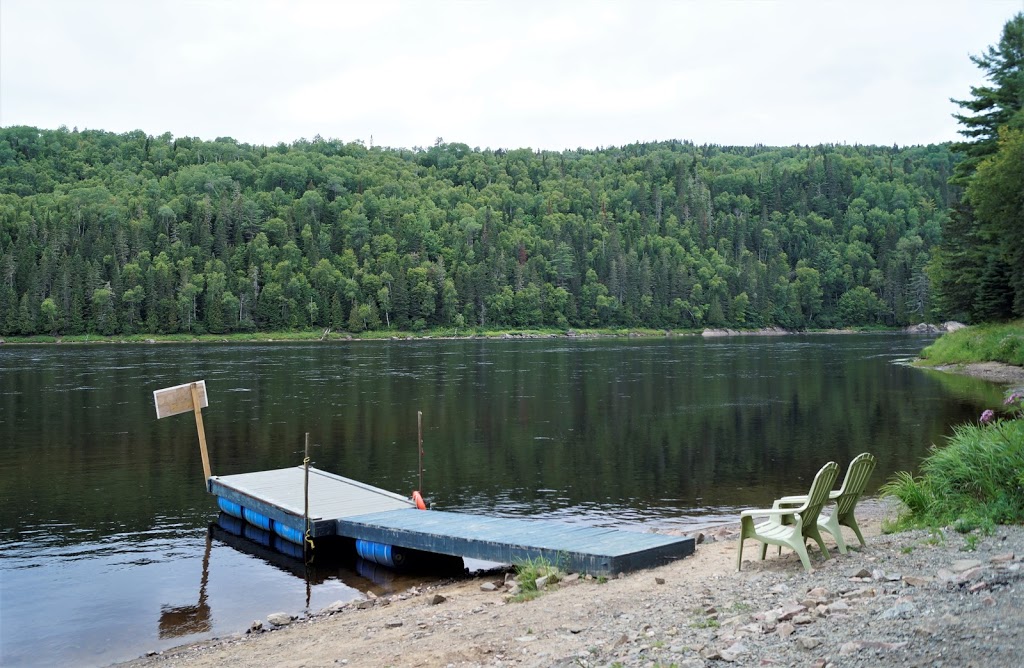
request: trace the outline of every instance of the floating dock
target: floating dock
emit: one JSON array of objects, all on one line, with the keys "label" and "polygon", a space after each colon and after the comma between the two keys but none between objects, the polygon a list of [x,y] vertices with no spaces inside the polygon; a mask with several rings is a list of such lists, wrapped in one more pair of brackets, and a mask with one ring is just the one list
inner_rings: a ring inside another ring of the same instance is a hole
[{"label": "floating dock", "polygon": [[[317,469],[309,468],[309,530],[311,537],[340,536],[426,552],[505,563],[543,558],[567,571],[606,575],[657,566],[694,553],[694,539],[615,529],[570,525],[553,521],[479,516],[474,514],[418,510],[411,500],[388,491]],[[219,498],[221,506],[240,507],[266,519],[266,528],[292,540],[306,532],[303,466],[242,474],[210,477],[208,490]]]},{"label": "floating dock", "polygon": [[[209,404],[204,380],[153,391],[157,419],[189,412],[194,413],[203,466],[203,477],[207,490],[217,496],[220,510],[264,532],[268,543],[280,538],[303,551],[307,540],[333,535],[354,539],[359,556],[384,565],[399,565],[406,558],[392,549],[450,557],[467,557],[506,564],[542,558],[568,571],[605,575],[656,566],[694,553],[694,539],[595,527],[585,527],[540,520],[492,517],[419,509],[414,501],[388,491],[324,471],[304,466],[224,476],[212,476],[201,410]],[[308,463],[309,438],[306,434],[306,459]]]}]

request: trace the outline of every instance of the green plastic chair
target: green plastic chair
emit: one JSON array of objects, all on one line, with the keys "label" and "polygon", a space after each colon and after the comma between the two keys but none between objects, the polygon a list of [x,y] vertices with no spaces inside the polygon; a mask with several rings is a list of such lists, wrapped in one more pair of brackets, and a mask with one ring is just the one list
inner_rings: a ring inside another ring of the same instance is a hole
[{"label": "green plastic chair", "polygon": [[[836,502],[836,509],[829,517],[818,517],[818,526],[833,536],[841,554],[847,554],[847,547],[840,528],[846,526],[853,530],[862,546],[867,545],[854,515],[855,508],[876,465],[876,458],[871,453],[861,453],[851,463],[840,489],[830,492],[829,500]],[[788,496],[777,500],[774,504],[775,509],[785,509],[802,504],[806,501],[806,496]]]},{"label": "green plastic chair", "polygon": [[[838,475],[838,465],[834,462],[828,462],[817,472],[804,502],[796,508],[788,509],[781,513],[779,508],[746,510],[741,513],[741,531],[737,557],[737,571],[741,570],[744,539],[753,538],[762,542],[761,560],[765,559],[768,544],[791,548],[797,553],[806,571],[810,572],[811,566],[805,543],[808,538],[814,539],[818,544],[825,558],[830,558],[818,529],[817,519],[823,505],[828,501],[828,497]],[[768,521],[755,525],[753,517],[768,516]]]}]

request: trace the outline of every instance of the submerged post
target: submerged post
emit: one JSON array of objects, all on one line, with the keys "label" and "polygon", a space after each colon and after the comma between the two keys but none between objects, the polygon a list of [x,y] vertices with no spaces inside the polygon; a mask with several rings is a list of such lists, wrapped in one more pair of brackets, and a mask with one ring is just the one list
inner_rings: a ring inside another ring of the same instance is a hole
[{"label": "submerged post", "polygon": [[194,382],[153,391],[154,401],[158,419],[191,411],[194,413],[201,452],[205,485],[209,488],[209,481],[212,475],[202,416],[201,409],[208,406],[208,400],[204,379]]}]

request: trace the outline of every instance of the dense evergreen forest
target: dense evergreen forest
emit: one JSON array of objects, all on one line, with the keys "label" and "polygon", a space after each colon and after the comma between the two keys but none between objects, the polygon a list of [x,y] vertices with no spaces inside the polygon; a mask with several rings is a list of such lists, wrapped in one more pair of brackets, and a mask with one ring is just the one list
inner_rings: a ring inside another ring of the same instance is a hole
[{"label": "dense evergreen forest", "polygon": [[7,335],[98,333],[199,333],[329,327],[341,330],[503,327],[633,327],[674,328],[779,326],[797,328],[913,323],[930,317],[931,297],[926,268],[957,195],[947,183],[959,157],[945,145],[905,147],[850,146],[730,147],[673,141],[589,150],[482,150],[441,140],[427,149],[391,149],[317,138],[270,147],[132,132],[9,127],[0,129],[0,333]]}]

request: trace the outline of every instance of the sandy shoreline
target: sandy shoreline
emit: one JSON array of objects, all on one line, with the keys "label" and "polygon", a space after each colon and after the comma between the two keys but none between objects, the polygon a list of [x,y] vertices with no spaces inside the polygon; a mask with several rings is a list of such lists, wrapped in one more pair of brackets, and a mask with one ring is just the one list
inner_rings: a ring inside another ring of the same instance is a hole
[{"label": "sandy shoreline", "polygon": [[[606,581],[579,579],[561,583],[533,601],[509,603],[502,587],[489,592],[497,574],[360,602],[295,620],[283,627],[197,643],[139,659],[124,665],[151,668],[162,666],[549,666],[676,665],[691,668],[723,664],[766,665],[931,665],[937,657],[947,657],[949,665],[970,665],[970,642],[953,651],[943,639],[947,632],[973,637],[974,629],[1013,617],[1013,644],[1024,643],[1015,611],[1024,598],[1024,587],[1016,586],[1024,544],[1024,529],[1000,527],[998,535],[977,540],[972,553],[961,552],[966,540],[950,531],[940,541],[926,531],[880,536],[882,518],[893,514],[891,501],[864,500],[859,514],[869,547],[825,560],[814,551],[812,573],[805,573],[792,553],[758,562],[757,542],[747,540],[743,573],[735,570],[737,539],[729,527],[721,527],[688,558]],[[1012,665],[1020,648],[1010,645],[1004,654],[987,654],[985,665]],[[882,621],[895,614],[899,622]]]}]

